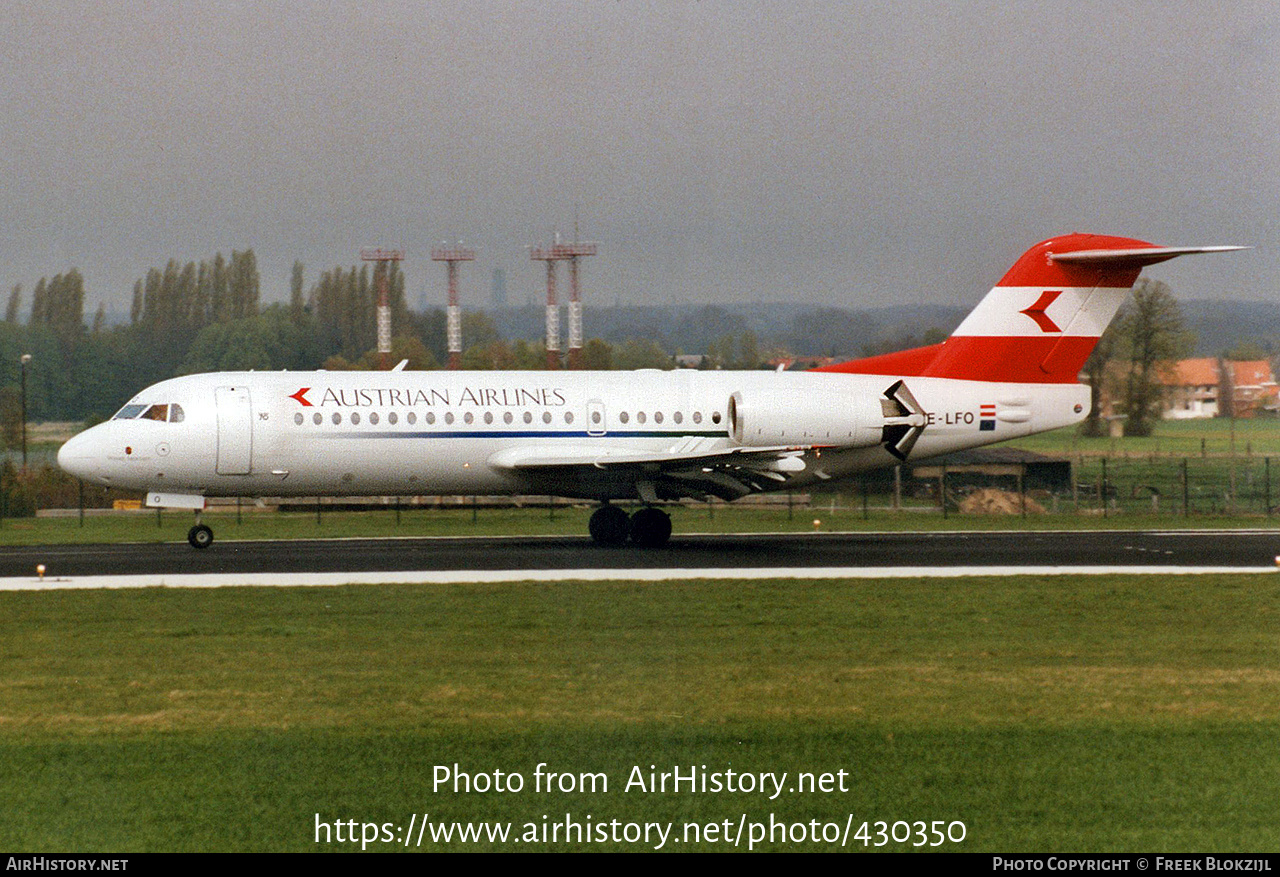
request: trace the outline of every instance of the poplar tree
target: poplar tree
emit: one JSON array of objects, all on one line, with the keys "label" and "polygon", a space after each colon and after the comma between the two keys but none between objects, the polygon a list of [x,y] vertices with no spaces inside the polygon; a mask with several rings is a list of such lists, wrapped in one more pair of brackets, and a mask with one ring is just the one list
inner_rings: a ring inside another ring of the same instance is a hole
[{"label": "poplar tree", "polygon": [[295,261],[292,268],[290,302],[290,319],[295,326],[301,326],[304,320],[305,310],[305,302],[303,290],[304,282],[304,265],[299,261]]},{"label": "poplar tree", "polygon": [[233,251],[228,274],[228,288],[229,296],[228,319],[238,319],[258,315],[259,291],[259,277],[254,250],[250,249],[243,252]]},{"label": "poplar tree", "polygon": [[215,256],[212,268],[211,287],[211,319],[215,322],[225,322],[231,319],[231,313],[229,301],[228,270],[223,254],[219,253]]},{"label": "poplar tree", "polygon": [[131,304],[130,317],[131,325],[137,325],[140,321],[144,312],[144,299],[143,284],[142,280],[137,280],[133,288],[133,292]]},{"label": "poplar tree", "polygon": [[44,325],[47,306],[47,283],[45,278],[41,278],[37,283],[33,294],[31,310],[28,320],[28,325]]}]

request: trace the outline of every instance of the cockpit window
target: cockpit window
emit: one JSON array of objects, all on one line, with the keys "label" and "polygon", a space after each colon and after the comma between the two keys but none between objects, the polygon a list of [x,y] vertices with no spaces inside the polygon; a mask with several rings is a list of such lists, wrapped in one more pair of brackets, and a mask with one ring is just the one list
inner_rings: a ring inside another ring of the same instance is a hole
[{"label": "cockpit window", "polygon": [[121,409],[112,419],[133,419],[149,406],[138,404],[128,404]]},{"label": "cockpit window", "polygon": [[133,419],[147,419],[162,422],[178,423],[183,421],[185,416],[182,407],[176,403],[147,405],[131,403],[123,407],[112,419],[124,420]]}]

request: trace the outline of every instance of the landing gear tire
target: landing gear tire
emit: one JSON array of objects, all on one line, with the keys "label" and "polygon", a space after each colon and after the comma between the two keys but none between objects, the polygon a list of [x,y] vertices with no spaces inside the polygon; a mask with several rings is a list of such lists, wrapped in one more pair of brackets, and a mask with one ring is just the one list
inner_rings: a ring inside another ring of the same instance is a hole
[{"label": "landing gear tire", "polygon": [[668,514],[658,508],[646,507],[635,512],[630,519],[630,537],[633,542],[642,547],[658,547],[664,545],[668,540],[671,534],[672,528],[671,520]]},{"label": "landing gear tire", "polygon": [[629,533],[629,520],[626,512],[616,506],[608,505],[603,505],[594,512],[589,521],[589,527],[590,535],[596,543],[603,545],[621,545],[627,540]]},{"label": "landing gear tire", "polygon": [[204,549],[210,546],[214,538],[211,528],[206,525],[200,524],[192,527],[188,533],[188,542],[195,548],[200,549]]}]

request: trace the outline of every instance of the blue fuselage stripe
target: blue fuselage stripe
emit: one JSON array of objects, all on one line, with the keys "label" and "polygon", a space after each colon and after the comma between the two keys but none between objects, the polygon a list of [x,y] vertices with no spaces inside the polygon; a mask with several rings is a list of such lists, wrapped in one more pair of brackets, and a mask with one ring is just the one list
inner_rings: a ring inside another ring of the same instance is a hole
[{"label": "blue fuselage stripe", "polygon": [[614,431],[598,433],[584,431],[525,431],[503,430],[471,431],[396,431],[371,430],[365,431],[319,432],[316,437],[390,439],[451,438],[677,438],[681,437],[702,438],[727,438],[727,431],[717,432]]}]

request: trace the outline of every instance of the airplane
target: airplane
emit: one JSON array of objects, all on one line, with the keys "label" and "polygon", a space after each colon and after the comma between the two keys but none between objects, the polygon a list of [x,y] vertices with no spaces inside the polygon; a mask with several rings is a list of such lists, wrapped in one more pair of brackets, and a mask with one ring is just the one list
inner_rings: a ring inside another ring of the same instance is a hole
[{"label": "airplane", "polygon": [[[165,380],[138,393],[112,419],[72,437],[57,452],[60,468],[91,483],[146,492],[147,506],[195,510],[189,541],[196,549],[210,546],[214,532],[199,519],[209,497],[295,497],[373,495],[552,495],[600,502],[589,522],[590,536],[601,545],[661,546],[671,535],[671,519],[659,504],[686,498],[734,500],[752,493],[798,489],[886,467],[1076,424],[1086,417],[1090,400],[1077,375],[1143,268],[1182,255],[1237,250],[1243,247],[1163,247],[1127,238],[1072,233],[1038,243],[1024,254],[946,340],[939,344],[821,367],[810,371],[405,371],[402,363],[391,371],[237,372],[198,374]],[[631,515],[613,502],[641,501]]]}]

